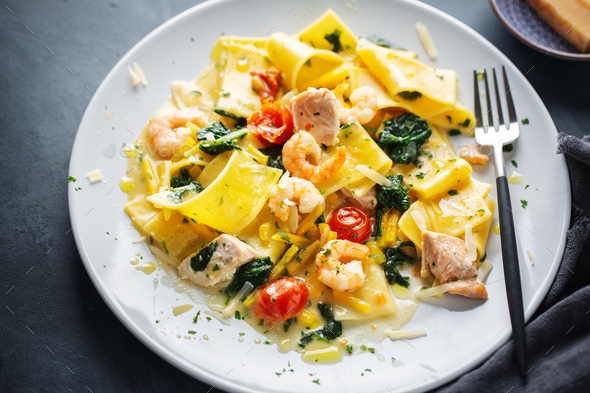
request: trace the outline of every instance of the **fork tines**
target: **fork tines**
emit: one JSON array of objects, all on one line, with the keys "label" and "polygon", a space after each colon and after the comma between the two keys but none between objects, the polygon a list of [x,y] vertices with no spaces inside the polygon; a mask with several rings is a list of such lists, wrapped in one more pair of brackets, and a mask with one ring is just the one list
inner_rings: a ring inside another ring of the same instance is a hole
[{"label": "fork tines", "polygon": [[[481,145],[492,145],[500,147],[517,139],[519,135],[519,130],[513,98],[504,66],[502,66],[504,85],[504,90],[508,111],[509,124],[505,124],[500,91],[496,74],[494,67],[492,71],[496,99],[493,107],[490,92],[490,88],[488,80],[488,74],[486,70],[483,71],[483,79],[485,87],[487,110],[487,124],[483,124],[483,119],[480,99],[478,71],[474,70],[475,115],[476,121],[475,135],[477,143]],[[494,109],[496,109],[498,118],[497,130],[494,120]]]}]

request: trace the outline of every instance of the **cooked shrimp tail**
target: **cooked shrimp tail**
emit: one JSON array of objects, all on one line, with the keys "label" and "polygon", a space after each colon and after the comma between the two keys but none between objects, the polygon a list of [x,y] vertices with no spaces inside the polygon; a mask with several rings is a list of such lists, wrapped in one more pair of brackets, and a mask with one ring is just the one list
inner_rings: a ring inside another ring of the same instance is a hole
[{"label": "cooked shrimp tail", "polygon": [[341,124],[345,124],[357,121],[362,124],[365,124],[371,121],[375,115],[378,109],[378,104],[377,97],[373,88],[368,86],[363,86],[356,89],[351,93],[350,98],[351,108],[347,108],[344,104],[343,94],[346,89],[348,89],[348,84],[344,83],[336,87],[334,91],[339,103],[338,108],[340,115],[340,120]]},{"label": "cooked shrimp tail", "polygon": [[153,117],[149,126],[149,134],[151,146],[154,150],[154,153],[158,155],[162,158],[169,158],[177,155],[180,148],[193,133],[191,129],[185,127],[186,123],[190,121],[199,127],[205,127],[207,122],[206,116],[203,112],[196,110],[190,112],[190,116],[179,110],[160,112]]},{"label": "cooked shrimp tail", "polygon": [[353,290],[361,287],[365,280],[365,275],[362,268],[362,261],[369,257],[370,251],[368,247],[362,244],[356,243],[346,240],[336,240],[330,242],[320,249],[316,257],[316,264],[318,275],[318,280],[331,288],[340,291]]},{"label": "cooked shrimp tail", "polygon": [[288,220],[290,211],[288,204],[289,202],[297,204],[301,213],[309,213],[315,207],[324,203],[324,199],[317,188],[310,182],[306,180],[294,177],[290,177],[285,188],[281,189],[276,185],[272,188],[269,197],[269,206],[273,214],[279,219],[283,221]]},{"label": "cooked shrimp tail", "polygon": [[312,136],[307,131],[300,131],[289,139],[283,148],[283,164],[286,169],[290,171],[293,176],[299,177],[308,180],[313,183],[317,183],[329,177],[342,167],[346,160],[346,148],[343,146],[338,146],[336,154],[328,159],[328,160],[317,165],[312,164],[308,160],[309,155],[319,161],[318,157],[321,153],[320,147]]}]

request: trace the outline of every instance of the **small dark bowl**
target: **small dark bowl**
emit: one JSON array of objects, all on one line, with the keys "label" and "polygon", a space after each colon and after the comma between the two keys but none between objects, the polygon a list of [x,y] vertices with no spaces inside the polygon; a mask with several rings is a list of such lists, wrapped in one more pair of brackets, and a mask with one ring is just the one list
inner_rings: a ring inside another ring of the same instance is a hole
[{"label": "small dark bowl", "polygon": [[488,0],[492,9],[498,18],[502,23],[513,35],[526,44],[535,49],[543,53],[554,57],[572,60],[590,60],[590,53],[582,54],[573,46],[564,39],[536,13],[536,11],[529,6],[525,0]]}]

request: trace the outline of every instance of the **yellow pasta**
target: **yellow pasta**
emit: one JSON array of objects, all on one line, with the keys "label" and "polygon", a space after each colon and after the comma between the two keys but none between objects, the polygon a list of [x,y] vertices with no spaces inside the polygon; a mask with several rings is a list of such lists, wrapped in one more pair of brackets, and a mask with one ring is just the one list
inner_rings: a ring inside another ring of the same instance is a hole
[{"label": "yellow pasta", "polygon": [[285,73],[285,77],[283,81],[288,90],[295,88],[301,91],[303,86],[307,83],[336,68],[342,64],[344,59],[337,54],[331,51],[314,49],[306,44],[290,37],[283,33],[273,33],[268,41],[266,49],[271,62]]},{"label": "yellow pasta", "polygon": [[280,169],[272,168],[255,163],[249,155],[242,151],[234,151],[226,167],[212,184],[208,186],[203,192],[182,203],[174,203],[168,197],[170,191],[149,196],[148,200],[156,205],[177,211],[188,217],[218,230],[233,233],[239,231],[248,225],[262,209],[271,188],[279,179],[282,173]]}]

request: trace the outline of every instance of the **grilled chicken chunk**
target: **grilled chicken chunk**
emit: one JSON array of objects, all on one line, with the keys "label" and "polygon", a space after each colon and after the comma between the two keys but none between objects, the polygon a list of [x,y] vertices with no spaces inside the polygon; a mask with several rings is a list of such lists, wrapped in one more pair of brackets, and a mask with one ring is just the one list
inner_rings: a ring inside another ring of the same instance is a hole
[{"label": "grilled chicken chunk", "polygon": [[189,280],[198,285],[206,287],[210,287],[229,280],[233,277],[238,268],[251,260],[256,256],[256,252],[249,246],[234,236],[223,234],[214,240],[211,244],[216,243],[217,245],[206,267],[201,271],[195,271],[191,265],[193,258],[197,258],[197,252],[188,256],[178,267],[178,271],[180,276]]},{"label": "grilled chicken chunk", "polygon": [[487,292],[483,283],[475,281],[477,275],[476,262],[469,260],[467,249],[463,240],[452,236],[429,231],[424,231],[422,235],[423,239],[422,271],[429,270],[443,284],[448,282],[451,286],[449,293],[457,294],[476,299],[487,299]]},{"label": "grilled chicken chunk", "polygon": [[292,98],[290,102],[290,106],[293,116],[295,133],[301,130],[309,132],[319,144],[324,144],[331,147],[339,142],[337,136],[340,126],[337,97],[330,90],[323,88],[318,89],[310,88],[308,90]]},{"label": "grilled chicken chunk", "polygon": [[364,195],[360,197],[356,196],[346,189],[344,187],[340,190],[346,199],[355,206],[368,213],[373,214],[375,207],[377,203],[376,194],[376,187],[374,186],[367,191]]}]

